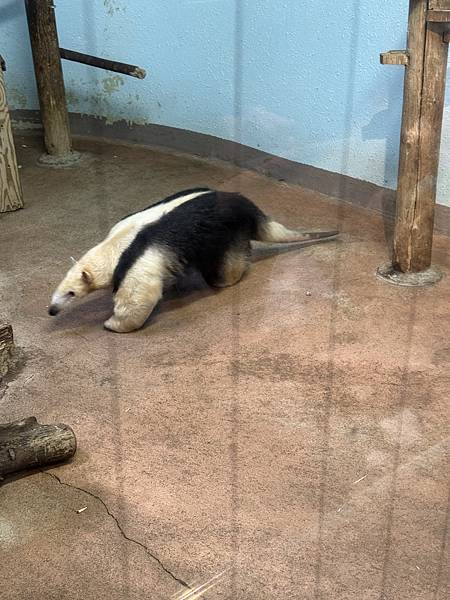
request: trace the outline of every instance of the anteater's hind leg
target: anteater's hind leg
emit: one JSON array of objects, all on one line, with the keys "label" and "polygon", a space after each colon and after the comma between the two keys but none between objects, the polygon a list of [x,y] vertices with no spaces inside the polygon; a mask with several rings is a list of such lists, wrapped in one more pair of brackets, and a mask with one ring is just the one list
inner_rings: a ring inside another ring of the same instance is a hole
[{"label": "anteater's hind leg", "polygon": [[236,245],[229,249],[217,263],[214,267],[209,267],[202,270],[202,274],[210,287],[229,287],[239,282],[249,268],[251,251],[250,243],[247,241]]}]

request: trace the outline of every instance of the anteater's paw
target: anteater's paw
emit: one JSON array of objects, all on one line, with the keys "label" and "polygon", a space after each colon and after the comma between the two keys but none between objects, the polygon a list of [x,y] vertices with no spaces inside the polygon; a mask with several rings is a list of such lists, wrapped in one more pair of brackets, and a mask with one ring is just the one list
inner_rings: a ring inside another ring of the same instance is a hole
[{"label": "anteater's paw", "polygon": [[117,319],[114,315],[104,322],[104,326],[107,330],[118,333],[126,333],[134,330],[136,328],[125,322]]}]

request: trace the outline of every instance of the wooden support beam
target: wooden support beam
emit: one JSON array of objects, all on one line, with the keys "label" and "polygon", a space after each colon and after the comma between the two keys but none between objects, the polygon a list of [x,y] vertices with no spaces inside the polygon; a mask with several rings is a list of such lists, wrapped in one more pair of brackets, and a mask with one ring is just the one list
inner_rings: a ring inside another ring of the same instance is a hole
[{"label": "wooden support beam", "polygon": [[450,5],[450,0],[410,0],[407,49],[408,61],[406,67],[400,149],[400,157],[397,192],[393,258],[392,265],[379,268],[379,275],[390,282],[402,285],[425,285],[439,280],[441,272],[431,267],[432,247],[440,144],[444,104],[448,47],[447,24],[427,20],[431,9],[447,9]]},{"label": "wooden support beam", "polygon": [[380,60],[381,64],[386,65],[402,65],[407,66],[409,61],[409,57],[406,50],[395,50],[387,52],[380,54]]},{"label": "wooden support beam", "polygon": [[403,273],[423,272],[430,267],[440,141],[443,110],[448,46],[444,41],[443,35],[445,26],[435,23],[427,23],[427,0],[410,0],[408,35],[408,46],[409,62],[406,70],[400,150],[400,160],[398,181],[393,263],[394,269]]},{"label": "wooden support beam", "polygon": [[41,115],[44,131],[45,146],[49,155],[64,162],[72,157],[72,146],[62,70],[54,9],[53,0],[25,0],[26,11],[38,91]]},{"label": "wooden support beam", "polygon": [[414,216],[411,220],[411,258],[410,265],[412,271],[422,271],[431,265],[433,235],[441,136],[444,107],[445,91],[448,55],[448,46],[443,37],[443,26],[438,23],[428,23],[426,35],[420,125],[419,148],[419,164],[416,199]]},{"label": "wooden support beam", "polygon": [[0,213],[17,210],[23,207],[23,194],[19,175],[10,117],[7,102],[5,82],[2,68],[0,68]]},{"label": "wooden support beam", "polygon": [[[400,159],[397,192],[395,233],[394,240],[394,267],[402,272],[408,272],[417,270],[418,262],[423,263],[422,259],[417,260],[416,253],[412,247],[412,232],[415,217],[417,197],[417,185],[419,165],[419,146],[422,91],[426,32],[426,20],[427,0],[410,0],[407,47],[409,55],[409,63],[405,75],[402,123],[400,145]],[[423,249],[419,249],[419,255],[423,255]]]}]

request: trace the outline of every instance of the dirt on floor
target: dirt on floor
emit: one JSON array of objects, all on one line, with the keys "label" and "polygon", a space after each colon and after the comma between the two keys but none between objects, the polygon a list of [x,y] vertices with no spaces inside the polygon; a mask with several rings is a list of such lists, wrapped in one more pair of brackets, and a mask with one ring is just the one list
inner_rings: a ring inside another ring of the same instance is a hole
[{"label": "dirt on floor", "polygon": [[[10,600],[116,600],[192,598],[243,600],[443,600],[450,597],[450,407],[449,239],[436,236],[434,262],[444,273],[443,281],[434,287],[414,289],[391,286],[375,278],[376,267],[388,260],[392,224],[373,214],[313,192],[215,162],[138,147],[78,139],[75,147],[90,154],[79,166],[63,169],[39,167],[40,139],[22,134],[17,140],[26,209],[0,216],[0,319],[12,322],[22,361],[0,387],[0,423],[34,415],[43,423],[62,422],[74,427],[79,449],[71,463],[5,480],[0,490],[0,597]],[[291,226],[341,229],[340,240],[302,248],[256,247],[251,271],[239,285],[216,292],[194,277],[171,289],[145,328],[129,335],[111,334],[102,328],[112,309],[111,292],[94,294],[53,319],[46,314],[51,293],[70,265],[70,256],[78,257],[105,236],[118,218],[176,191],[198,185],[243,192],[274,217]]]}]

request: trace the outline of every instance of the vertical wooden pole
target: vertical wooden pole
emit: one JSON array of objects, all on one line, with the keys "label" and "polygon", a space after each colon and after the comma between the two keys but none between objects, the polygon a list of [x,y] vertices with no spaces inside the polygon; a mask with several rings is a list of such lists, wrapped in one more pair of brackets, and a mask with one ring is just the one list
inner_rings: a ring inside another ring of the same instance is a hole
[{"label": "vertical wooden pole", "polygon": [[415,271],[421,271],[428,268],[431,264],[433,235],[441,136],[444,107],[448,54],[448,44],[444,42],[444,31],[447,26],[440,23],[427,23],[421,114],[420,121],[419,154],[419,165],[415,213],[412,227],[411,246],[414,250],[411,254],[410,270]]},{"label": "vertical wooden pole", "polygon": [[38,91],[41,115],[44,131],[45,146],[49,155],[63,162],[72,155],[72,146],[62,69],[61,64],[53,0],[25,0],[26,11]]},{"label": "vertical wooden pole", "polygon": [[[22,189],[19,176],[10,118],[7,104],[5,83],[2,69],[0,67],[0,213],[19,209],[23,207],[23,200]],[[0,344],[1,342],[1,328],[0,330]]]},{"label": "vertical wooden pole", "polygon": [[405,75],[402,122],[400,144],[400,156],[396,203],[396,217],[394,239],[394,251],[393,264],[395,268],[402,272],[407,272],[411,270],[412,256],[412,229],[415,215],[419,160],[419,144],[424,58],[426,35],[426,20],[427,0],[410,0],[408,30],[407,51],[409,57]]},{"label": "vertical wooden pole", "polygon": [[401,136],[393,264],[394,269],[403,273],[416,273],[430,268],[434,219],[434,212],[444,98],[448,45],[444,43],[443,36],[445,25],[426,22],[428,4],[427,0],[410,0],[408,35],[408,64],[406,68]]}]

